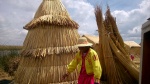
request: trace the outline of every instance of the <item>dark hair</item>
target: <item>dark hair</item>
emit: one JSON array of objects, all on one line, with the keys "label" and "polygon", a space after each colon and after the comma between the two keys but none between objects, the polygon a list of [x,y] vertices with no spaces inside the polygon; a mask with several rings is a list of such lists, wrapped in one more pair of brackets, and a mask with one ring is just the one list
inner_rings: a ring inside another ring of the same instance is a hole
[{"label": "dark hair", "polygon": [[[93,47],[92,46],[82,46],[82,47],[91,48],[93,49]],[[81,46],[80,46],[81,47]]]}]

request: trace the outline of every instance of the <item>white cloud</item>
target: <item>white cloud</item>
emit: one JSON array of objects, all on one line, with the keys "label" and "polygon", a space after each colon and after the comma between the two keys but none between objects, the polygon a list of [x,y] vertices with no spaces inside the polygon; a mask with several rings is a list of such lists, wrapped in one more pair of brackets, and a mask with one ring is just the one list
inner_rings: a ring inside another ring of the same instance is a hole
[{"label": "white cloud", "polygon": [[139,26],[137,27],[132,28],[134,29],[128,30],[129,35],[130,34],[134,34],[142,32],[141,31],[141,26]]},{"label": "white cloud", "polygon": [[[36,9],[35,7],[38,5],[31,5],[34,3],[39,4],[40,3],[36,3],[40,1],[38,1],[34,2],[36,1],[24,0],[6,0],[1,4],[9,5],[6,7],[10,7],[10,9],[24,11],[25,10],[29,12],[30,12]],[[33,3],[32,3],[32,2],[33,2]]]},{"label": "white cloud", "polygon": [[0,15],[0,23],[5,21],[5,18]]},{"label": "white cloud", "polygon": [[0,44],[7,45],[5,44],[10,45],[22,45],[23,42],[27,33],[27,31],[26,30],[12,29],[6,28],[2,28],[4,29],[0,29]]},{"label": "white cloud", "polygon": [[90,34],[95,34],[93,33],[97,30],[96,27],[97,29],[96,25],[94,11],[94,7],[85,0],[74,0],[76,1],[68,0],[63,0],[64,6],[65,4],[66,10],[67,8],[70,15],[71,15],[72,19],[76,21],[79,25],[80,26],[78,32],[79,30],[79,34],[85,34],[89,33]]},{"label": "white cloud", "polygon": [[[32,15],[33,13],[34,12],[32,7],[30,6],[31,4],[25,2],[30,2],[28,1],[27,1],[23,2],[25,1],[19,0],[5,0],[5,2],[4,0],[2,4],[0,1],[0,12],[1,10],[0,17],[0,44],[17,45],[22,45],[25,37],[26,35],[26,30],[22,29],[24,28],[22,27],[32,19],[31,13]],[[30,8],[32,9],[29,9]]]},{"label": "white cloud", "polygon": [[[30,21],[33,17],[35,13],[42,1],[43,0],[5,0],[0,2],[0,45],[1,43],[16,44],[22,44],[26,35],[27,31],[22,28],[22,27]],[[114,10],[113,8],[112,14],[117,18],[117,22],[119,30],[124,40],[135,40],[139,42],[140,40],[141,25],[146,21],[146,19],[150,17],[150,12],[149,14],[150,6],[150,0],[142,0],[142,3],[138,5],[140,6],[138,8],[130,10]],[[94,6],[92,5],[91,4],[92,1],[86,0],[62,0],[63,3],[65,7],[69,13],[72,19],[78,23],[80,27],[79,28],[79,32],[81,35],[84,34],[95,34],[97,27],[94,12]],[[115,7],[117,7],[116,4]],[[112,4],[111,7],[113,7]],[[102,5],[105,6],[107,5]]]},{"label": "white cloud", "polygon": [[[111,13],[117,18],[117,22],[120,33],[121,31],[121,35],[122,35],[124,40],[136,40],[136,42],[138,38],[139,39],[138,42],[140,42],[141,38],[141,26],[145,21],[146,23],[146,19],[150,17],[150,12],[149,14],[150,6],[150,0],[143,0],[141,4],[139,4],[139,8],[134,9],[129,11],[120,10],[116,10]],[[124,36],[125,35],[127,36]]]}]

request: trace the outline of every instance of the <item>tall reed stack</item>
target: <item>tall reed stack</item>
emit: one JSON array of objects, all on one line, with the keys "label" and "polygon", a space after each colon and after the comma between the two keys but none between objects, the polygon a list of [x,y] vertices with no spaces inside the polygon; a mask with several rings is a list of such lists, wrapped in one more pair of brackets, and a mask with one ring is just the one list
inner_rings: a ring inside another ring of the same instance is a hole
[{"label": "tall reed stack", "polygon": [[105,21],[104,19],[103,21],[102,10],[98,5],[96,8],[95,6],[95,13],[97,25],[98,27],[99,35],[100,41],[99,39],[100,53],[101,53],[100,58],[105,58],[103,60],[103,62],[101,59],[99,60],[104,63],[101,64],[103,64],[102,68],[107,71],[102,73],[106,76],[103,77],[106,77],[107,84],[138,84],[139,76],[139,71],[137,66],[130,60],[128,52],[125,49],[124,45],[123,40],[119,32],[117,27],[116,22],[112,15],[111,15],[109,7],[107,9],[105,17]]},{"label": "tall reed stack", "polygon": [[66,73],[66,68],[69,63],[73,58],[78,50],[79,49],[75,46],[79,37],[79,35],[77,31],[78,27],[78,24],[70,18],[69,14],[60,0],[43,0],[36,13],[35,14],[34,19],[24,26],[24,29],[28,30],[28,33],[24,41],[23,48],[21,54],[22,58],[19,66],[17,71],[15,75],[15,81],[13,82],[20,84],[66,84],[75,83],[78,77],[77,75],[77,71],[73,72],[65,81],[61,79],[63,74]]}]

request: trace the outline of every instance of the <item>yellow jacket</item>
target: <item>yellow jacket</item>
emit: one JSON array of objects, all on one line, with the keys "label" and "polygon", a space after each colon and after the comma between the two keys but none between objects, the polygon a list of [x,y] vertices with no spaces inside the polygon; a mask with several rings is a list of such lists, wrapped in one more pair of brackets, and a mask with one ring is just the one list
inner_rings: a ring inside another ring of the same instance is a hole
[{"label": "yellow jacket", "polygon": [[[85,59],[85,63],[86,73],[89,74],[94,74],[94,79],[100,79],[102,73],[102,69],[100,63],[97,53],[92,49],[90,48],[87,55],[86,55]],[[82,56],[80,52],[78,52],[75,57],[70,63],[67,67],[68,69],[68,73],[69,73],[73,72],[76,68],[76,66],[78,71],[80,74],[80,72],[82,65]]]}]

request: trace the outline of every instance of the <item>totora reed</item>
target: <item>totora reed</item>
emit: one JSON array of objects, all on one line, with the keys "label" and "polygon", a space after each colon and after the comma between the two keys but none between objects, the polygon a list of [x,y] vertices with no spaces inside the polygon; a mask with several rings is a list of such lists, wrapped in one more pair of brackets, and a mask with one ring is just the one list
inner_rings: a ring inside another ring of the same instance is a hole
[{"label": "totora reed", "polygon": [[77,30],[79,25],[74,21],[71,19],[67,11],[60,0],[43,0],[43,1],[39,7],[32,21],[31,21],[23,27],[24,29],[28,30],[27,36],[26,37],[24,41],[23,48],[20,54],[21,54],[22,58],[20,62],[20,64],[15,74],[15,78],[14,83],[19,84],[68,84],[72,83],[72,84],[76,83],[77,77],[78,79],[77,71],[75,71],[65,80],[61,79],[63,74],[66,73],[66,68],[68,63],[74,58],[75,54],[78,50],[79,49],[75,46],[79,37],[78,31]]}]

